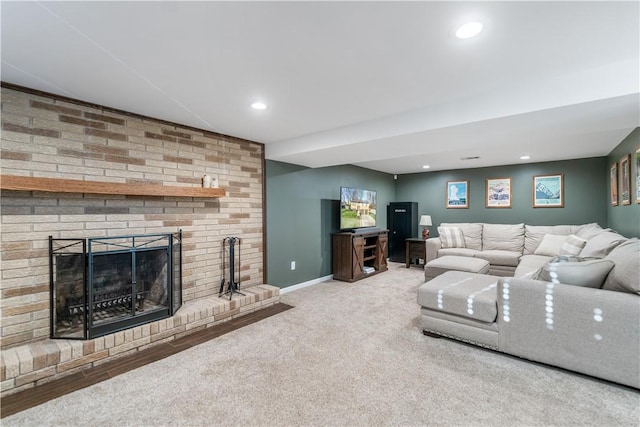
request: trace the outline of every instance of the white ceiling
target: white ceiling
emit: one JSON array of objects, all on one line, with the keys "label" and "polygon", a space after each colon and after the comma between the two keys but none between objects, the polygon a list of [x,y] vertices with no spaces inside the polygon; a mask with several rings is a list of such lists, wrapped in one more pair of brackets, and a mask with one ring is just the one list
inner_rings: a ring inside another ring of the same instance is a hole
[{"label": "white ceiling", "polygon": [[[640,123],[640,2],[618,2],[82,2],[2,2],[2,81],[264,143],[267,158],[312,167],[352,164],[390,173],[422,172],[425,163],[438,170],[520,163],[520,155],[529,154],[534,162],[606,155]],[[478,37],[461,41],[452,36],[453,30],[466,20],[480,20],[486,27]],[[249,107],[256,100],[264,101],[269,108],[260,112]],[[477,160],[460,161],[460,157],[479,156]]]}]

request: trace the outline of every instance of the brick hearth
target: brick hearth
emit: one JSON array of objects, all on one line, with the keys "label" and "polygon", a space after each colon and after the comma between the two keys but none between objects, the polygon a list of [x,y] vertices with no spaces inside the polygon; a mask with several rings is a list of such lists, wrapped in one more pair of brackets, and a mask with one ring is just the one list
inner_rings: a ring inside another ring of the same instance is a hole
[{"label": "brick hearth", "polygon": [[3,396],[21,391],[113,360],[184,336],[274,304],[279,302],[279,288],[268,285],[260,285],[241,290],[246,296],[235,295],[231,301],[225,298],[212,297],[199,299],[185,304],[173,317],[158,321],[87,341],[65,340],[44,340],[6,349],[1,352],[1,369]]}]

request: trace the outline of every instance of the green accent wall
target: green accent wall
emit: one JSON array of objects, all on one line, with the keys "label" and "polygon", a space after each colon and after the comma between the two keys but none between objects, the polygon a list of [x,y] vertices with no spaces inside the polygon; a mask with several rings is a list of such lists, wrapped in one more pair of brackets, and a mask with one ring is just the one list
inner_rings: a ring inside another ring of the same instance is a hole
[{"label": "green accent wall", "polygon": [[[636,203],[638,188],[635,161],[635,151],[640,145],[640,128],[637,128],[615,148],[609,154],[607,158],[607,206],[608,227],[628,237],[640,237],[640,204]],[[630,155],[631,163],[631,205],[622,205],[621,200],[622,190],[618,187],[618,195],[619,199],[618,206],[612,206],[610,202],[610,196],[608,171],[614,163],[618,163],[618,171],[620,174],[620,159],[627,154]]]},{"label": "green accent wall", "polygon": [[[419,202],[419,215],[430,214],[434,225],[430,229],[432,236],[437,236],[437,226],[443,222],[522,223],[534,225],[579,224],[596,222],[603,226],[607,225],[607,206],[603,196],[607,190],[604,180],[606,173],[606,157],[540,163],[526,163],[514,165],[401,175],[398,178],[396,197],[398,200]],[[564,208],[532,208],[533,175],[564,174]],[[485,208],[486,179],[512,177],[512,208]],[[447,181],[457,181],[469,179],[469,209],[446,209],[445,202]]]},{"label": "green accent wall", "polygon": [[[267,283],[280,287],[284,287],[317,279],[331,274],[331,233],[339,230],[339,212],[340,186],[346,186],[377,191],[377,225],[382,228],[386,227],[387,219],[386,206],[395,199],[395,185],[392,175],[349,165],[312,169],[281,162],[267,160],[266,165],[266,229]],[[290,270],[291,261],[296,261],[296,270]]]},{"label": "green accent wall", "polygon": [[[399,175],[395,181],[393,175],[349,165],[314,169],[275,161],[266,161],[266,229],[267,283],[281,288],[314,280],[331,274],[331,233],[338,230],[340,186],[349,186],[377,191],[378,213],[378,226],[384,229],[387,225],[386,207],[391,201],[418,202],[419,214],[431,214],[434,225],[430,229],[433,236],[437,235],[437,225],[443,222],[525,223],[535,225],[578,224],[596,222],[602,226],[612,228],[627,236],[640,236],[640,205],[611,207],[609,201],[609,166],[625,154],[632,154],[640,143],[640,130],[636,130],[611,152],[610,156],[541,163],[527,163],[493,167]],[[564,174],[565,208],[532,208],[533,175]],[[486,178],[512,177],[512,207],[505,209],[485,208]],[[468,209],[445,209],[446,181],[469,180],[470,200]],[[296,270],[290,270],[291,261],[296,261]]]}]

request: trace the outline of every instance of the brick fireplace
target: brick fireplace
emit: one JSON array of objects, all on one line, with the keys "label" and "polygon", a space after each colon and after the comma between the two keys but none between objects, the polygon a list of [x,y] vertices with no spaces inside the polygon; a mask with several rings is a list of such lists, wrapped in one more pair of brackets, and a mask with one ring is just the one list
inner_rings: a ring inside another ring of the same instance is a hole
[{"label": "brick fireplace", "polygon": [[[3,190],[1,195],[2,255],[0,292],[2,296],[1,338],[3,394],[17,391],[74,371],[189,332],[278,301],[278,289],[263,284],[264,256],[263,231],[264,145],[256,143],[9,85],[2,84],[2,127],[1,166],[3,175],[76,180],[134,186],[143,184],[164,187],[199,188],[204,174],[217,177],[225,196],[212,198],[203,197],[107,194]],[[114,236],[176,233],[182,229],[182,308],[172,317],[78,343],[64,340],[50,340],[49,239],[109,238]],[[240,275],[246,295],[227,302],[216,297],[222,275],[222,241],[229,235],[242,236],[243,255]]]},{"label": "brick fireplace", "polygon": [[155,234],[79,239],[50,239],[50,276],[51,287],[50,338],[79,339],[94,338],[170,317],[182,306],[182,256],[181,250],[182,232],[165,234]]}]

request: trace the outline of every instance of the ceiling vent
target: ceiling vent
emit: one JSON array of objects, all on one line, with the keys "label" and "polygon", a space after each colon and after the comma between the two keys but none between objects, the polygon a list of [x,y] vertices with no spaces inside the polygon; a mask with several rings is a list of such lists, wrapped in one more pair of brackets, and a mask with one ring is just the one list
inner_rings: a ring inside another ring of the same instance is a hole
[{"label": "ceiling vent", "polygon": [[478,156],[470,156],[466,157],[461,157],[460,160],[475,160],[481,158]]}]

